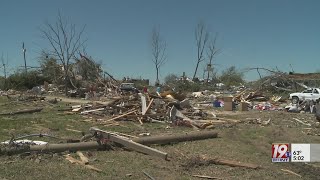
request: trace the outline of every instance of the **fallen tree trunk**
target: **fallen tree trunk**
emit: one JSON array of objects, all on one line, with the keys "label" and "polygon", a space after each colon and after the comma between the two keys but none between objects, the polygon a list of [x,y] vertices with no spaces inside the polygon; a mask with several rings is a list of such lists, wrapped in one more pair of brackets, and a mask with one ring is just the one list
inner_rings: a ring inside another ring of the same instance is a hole
[{"label": "fallen tree trunk", "polygon": [[39,112],[43,110],[43,108],[37,108],[33,109],[26,109],[17,111],[4,113],[0,113],[0,115],[14,115],[19,114],[32,113]]}]

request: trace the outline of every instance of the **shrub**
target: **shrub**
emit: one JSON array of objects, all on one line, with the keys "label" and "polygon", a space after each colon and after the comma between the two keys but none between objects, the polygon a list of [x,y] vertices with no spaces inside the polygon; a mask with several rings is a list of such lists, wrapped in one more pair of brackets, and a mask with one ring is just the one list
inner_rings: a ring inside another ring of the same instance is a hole
[{"label": "shrub", "polygon": [[4,89],[9,89],[22,90],[31,89],[36,86],[43,85],[44,81],[48,81],[48,79],[43,76],[39,71],[31,71],[27,72],[17,72],[9,76],[6,81],[6,88]]}]

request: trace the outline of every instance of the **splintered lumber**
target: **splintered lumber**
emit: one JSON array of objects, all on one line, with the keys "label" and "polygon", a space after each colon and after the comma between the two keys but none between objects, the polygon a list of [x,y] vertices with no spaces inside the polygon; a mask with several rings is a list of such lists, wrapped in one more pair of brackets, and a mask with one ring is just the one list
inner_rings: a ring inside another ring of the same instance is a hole
[{"label": "splintered lumber", "polygon": [[172,108],[170,110],[169,116],[171,121],[174,122],[176,121],[177,117],[183,119],[183,120],[188,122],[190,123],[192,127],[197,128],[201,126],[196,122],[192,120],[183,114],[181,111],[177,110],[175,106],[172,106]]},{"label": "splintered lumber", "polygon": [[105,110],[105,108],[100,108],[91,110],[83,111],[79,114],[87,114],[91,112],[95,112]]},{"label": "splintered lumber", "polygon": [[43,108],[37,108],[33,109],[27,109],[16,111],[4,113],[0,113],[0,115],[14,115],[19,114],[32,113],[39,112],[43,110]]},{"label": "splintered lumber", "polygon": [[281,171],[283,171],[297,176],[301,178],[302,178],[302,176],[290,170],[286,169],[281,169]]},{"label": "splintered lumber", "polygon": [[123,116],[126,118],[130,118],[145,117],[154,117],[163,116],[167,116],[167,114],[165,113],[155,113],[157,114],[152,114],[138,115],[127,115]]},{"label": "splintered lumber", "polygon": [[215,124],[213,123],[220,124],[227,123],[227,121],[219,120],[193,120],[194,122],[201,123],[212,123]]},{"label": "splintered lumber", "polygon": [[141,109],[142,107],[141,112],[143,116],[146,112],[147,110],[146,100],[146,97],[140,93],[139,94],[141,98]]},{"label": "splintered lumber", "polygon": [[71,112],[77,112],[81,110],[83,108],[76,108],[71,110],[73,111]]},{"label": "splintered lumber", "polygon": [[154,100],[153,98],[152,98],[147,107],[145,111],[145,113],[148,111],[152,104]]},{"label": "splintered lumber", "polygon": [[221,179],[221,178],[209,176],[203,175],[193,175],[191,176],[200,178],[209,179]]},{"label": "splintered lumber", "polygon": [[66,130],[79,133],[82,133],[84,131],[81,131],[73,129],[66,128]]},{"label": "splintered lumber", "polygon": [[73,109],[76,109],[81,108],[81,105],[75,105],[70,107]]},{"label": "splintered lumber", "polygon": [[128,139],[126,139],[123,137],[114,135],[109,133],[109,132],[101,130],[97,128],[91,127],[90,130],[92,132],[98,132],[102,134],[102,136],[108,139],[113,142],[120,144],[127,148],[140,152],[146,154],[162,158],[163,159],[167,160],[167,153],[159,151],[159,150],[146,146]]},{"label": "splintered lumber", "polygon": [[218,165],[227,165],[233,167],[241,167],[253,169],[257,169],[261,166],[249,163],[242,163],[235,161],[228,160],[216,159],[205,159],[207,158],[203,159],[210,163]]},{"label": "splintered lumber", "polygon": [[307,126],[311,126],[311,124],[307,123],[305,123],[302,121],[296,118],[293,118],[294,120],[302,124]]},{"label": "splintered lumber", "polygon": [[155,180],[155,178],[154,178],[146,172],[144,171],[142,171],[144,174],[145,175],[151,180]]},{"label": "splintered lumber", "polygon": [[127,113],[117,116],[107,120],[105,121],[111,121],[116,120],[120,118],[124,117],[128,115],[136,112],[136,110],[132,110],[134,111],[131,111]]},{"label": "splintered lumber", "polygon": [[69,155],[65,155],[66,160],[67,160],[73,164],[77,164],[82,165],[87,168],[91,170],[97,171],[98,172],[102,172],[102,170],[95,167],[91,165],[86,164],[81,161],[78,160],[74,158],[68,154]]},{"label": "splintered lumber", "polygon": [[166,144],[178,142],[189,141],[199,140],[212,138],[216,138],[218,134],[216,132],[210,131],[193,131],[195,132],[190,132],[182,134],[167,135],[161,136],[157,136],[151,137],[153,136],[137,138],[133,139],[135,142],[146,145],[155,144]]},{"label": "splintered lumber", "polygon": [[78,156],[79,156],[81,160],[84,164],[88,164],[89,162],[88,158],[80,151],[78,151],[76,152]]}]

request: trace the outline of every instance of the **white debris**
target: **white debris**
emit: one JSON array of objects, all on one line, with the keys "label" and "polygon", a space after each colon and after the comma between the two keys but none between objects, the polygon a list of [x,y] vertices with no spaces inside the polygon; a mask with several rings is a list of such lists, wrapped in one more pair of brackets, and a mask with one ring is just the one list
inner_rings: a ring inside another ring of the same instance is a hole
[{"label": "white debris", "polygon": [[[36,141],[25,139],[23,140],[15,140],[11,142],[18,145],[28,144],[35,145],[45,145],[49,142],[40,141]],[[0,143],[3,144],[8,145],[10,142],[10,140],[5,141]]]}]

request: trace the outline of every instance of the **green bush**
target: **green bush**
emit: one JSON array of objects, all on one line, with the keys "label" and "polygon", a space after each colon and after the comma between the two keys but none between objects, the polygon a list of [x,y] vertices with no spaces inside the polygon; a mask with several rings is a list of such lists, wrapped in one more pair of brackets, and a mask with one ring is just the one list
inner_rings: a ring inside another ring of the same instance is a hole
[{"label": "green bush", "polygon": [[48,79],[46,78],[37,71],[28,71],[27,73],[25,72],[17,72],[9,76],[6,80],[6,87],[3,87],[3,89],[9,89],[22,90],[31,89],[36,86],[43,85],[44,81],[48,81]]}]

